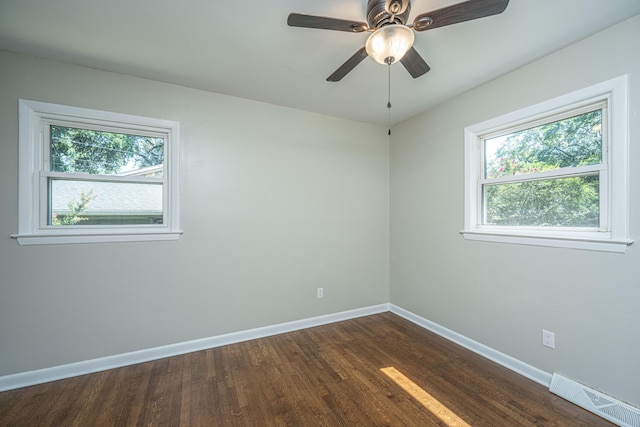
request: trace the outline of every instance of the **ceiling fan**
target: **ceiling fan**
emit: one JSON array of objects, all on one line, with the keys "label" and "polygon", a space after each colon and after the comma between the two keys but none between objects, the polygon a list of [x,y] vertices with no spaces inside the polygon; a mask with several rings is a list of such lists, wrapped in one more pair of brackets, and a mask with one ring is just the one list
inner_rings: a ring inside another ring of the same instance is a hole
[{"label": "ceiling fan", "polygon": [[410,0],[367,0],[367,22],[362,22],[296,13],[289,14],[287,22],[289,26],[340,31],[355,33],[371,32],[366,44],[328,77],[326,81],[335,82],[339,81],[368,56],[373,57],[377,62],[390,65],[399,60],[414,79],[429,71],[430,67],[413,47],[414,31],[419,32],[502,13],[507,7],[509,0],[470,0],[418,15],[412,23],[407,23],[411,7]]}]

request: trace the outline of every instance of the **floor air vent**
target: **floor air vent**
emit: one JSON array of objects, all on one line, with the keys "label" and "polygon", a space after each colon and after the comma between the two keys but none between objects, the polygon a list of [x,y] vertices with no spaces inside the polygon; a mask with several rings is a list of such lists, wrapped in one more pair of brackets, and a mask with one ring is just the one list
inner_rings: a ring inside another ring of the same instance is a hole
[{"label": "floor air vent", "polygon": [[620,426],[627,427],[640,427],[640,410],[595,390],[556,373],[554,372],[549,390],[554,393],[598,415]]}]

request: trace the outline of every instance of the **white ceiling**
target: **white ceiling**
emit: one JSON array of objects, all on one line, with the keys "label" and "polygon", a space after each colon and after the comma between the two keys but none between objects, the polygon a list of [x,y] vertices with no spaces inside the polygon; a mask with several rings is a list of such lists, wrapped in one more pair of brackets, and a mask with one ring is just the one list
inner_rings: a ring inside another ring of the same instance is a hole
[{"label": "white ceiling", "polygon": [[[28,54],[274,104],[372,123],[387,124],[387,68],[368,57],[340,82],[330,83],[324,79],[364,44],[368,33],[361,34],[288,27],[286,21],[289,12],[294,12],[364,21],[366,0],[282,0],[278,1],[198,0],[119,0],[99,1],[77,0],[0,0],[0,49]],[[445,100],[577,41],[640,12],[640,0],[512,0],[505,12],[498,15],[416,34],[415,47],[431,67],[431,72],[413,80],[399,63],[391,68],[392,122],[398,122],[424,111]],[[418,14],[453,4],[459,0],[413,0],[410,21]]]}]

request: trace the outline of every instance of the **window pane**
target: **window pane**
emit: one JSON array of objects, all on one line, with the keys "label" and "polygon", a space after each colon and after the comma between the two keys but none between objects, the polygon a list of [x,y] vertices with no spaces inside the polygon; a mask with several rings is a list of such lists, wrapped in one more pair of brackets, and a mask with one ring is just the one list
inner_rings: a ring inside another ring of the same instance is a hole
[{"label": "window pane", "polygon": [[162,224],[163,220],[162,204],[163,188],[162,184],[121,183],[66,180],[52,180],[50,182],[50,214],[48,220],[49,225],[119,225],[142,224]]},{"label": "window pane", "polygon": [[602,163],[602,109],[594,111],[494,138],[484,140],[485,170],[485,180],[509,175],[518,175],[569,167],[592,165]]},{"label": "window pane", "polygon": [[484,225],[517,226],[556,227],[599,227],[599,176],[590,176],[576,177],[483,186],[486,205],[486,213]]},{"label": "window pane", "polygon": [[60,172],[74,172],[94,174],[115,175],[162,176],[162,168],[164,156],[164,138],[141,136],[107,132],[51,125],[50,129],[51,141],[51,171]]}]

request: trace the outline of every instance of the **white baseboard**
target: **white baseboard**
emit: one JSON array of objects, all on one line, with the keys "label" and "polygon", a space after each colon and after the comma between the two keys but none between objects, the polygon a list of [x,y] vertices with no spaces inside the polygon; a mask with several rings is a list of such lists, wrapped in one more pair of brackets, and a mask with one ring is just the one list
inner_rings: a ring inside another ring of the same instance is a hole
[{"label": "white baseboard", "polygon": [[466,348],[474,352],[547,387],[550,385],[552,376],[548,373],[448,329],[438,324],[392,304],[382,304],[373,306],[263,327],[195,340],[89,360],[37,370],[8,375],[0,377],[0,392],[28,386],[106,370],[217,347],[336,322],[389,311]]},{"label": "white baseboard", "polygon": [[418,325],[439,335],[476,353],[505,367],[538,383],[546,387],[549,387],[553,375],[503,353],[478,342],[406,310],[392,304],[390,304],[390,311]]},{"label": "white baseboard", "polygon": [[188,353],[274,335],[374,314],[390,311],[390,305],[386,303],[378,305],[294,321],[263,327],[206,338],[137,351],[58,366],[37,370],[8,375],[0,377],[0,392],[28,386],[106,370]]}]

